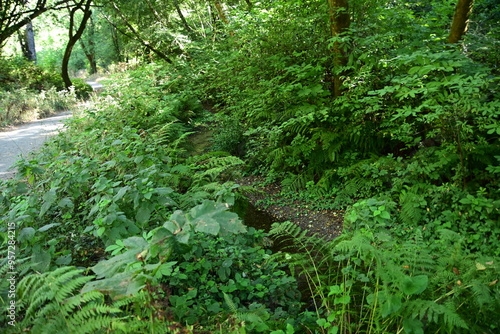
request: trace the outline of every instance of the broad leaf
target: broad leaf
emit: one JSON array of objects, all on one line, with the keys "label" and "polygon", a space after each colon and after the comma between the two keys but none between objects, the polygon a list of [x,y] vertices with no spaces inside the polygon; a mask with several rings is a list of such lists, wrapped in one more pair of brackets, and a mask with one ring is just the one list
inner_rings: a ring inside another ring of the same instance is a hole
[{"label": "broad leaf", "polygon": [[412,276],[414,277],[406,276],[402,281],[401,288],[404,293],[408,295],[411,295],[418,294],[422,292],[427,288],[428,282],[428,276],[426,275],[419,275],[417,276]]}]

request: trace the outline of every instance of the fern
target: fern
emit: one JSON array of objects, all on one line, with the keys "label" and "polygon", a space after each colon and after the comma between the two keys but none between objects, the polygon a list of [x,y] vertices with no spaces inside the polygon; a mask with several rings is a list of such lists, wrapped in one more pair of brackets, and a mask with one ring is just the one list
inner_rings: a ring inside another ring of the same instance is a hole
[{"label": "fern", "polygon": [[306,278],[318,312],[335,313],[337,324],[342,331],[354,330],[348,324],[356,324],[355,332],[363,332],[370,328],[380,332],[397,332],[404,327],[423,328],[430,332],[459,332],[463,330],[481,334],[479,315],[493,325],[491,333],[500,328],[493,319],[500,309],[500,295],[498,287],[496,262],[484,259],[478,271],[477,260],[469,259],[464,254],[456,233],[442,232],[440,246],[429,247],[429,242],[424,239],[420,230],[416,229],[403,240],[393,237],[388,230],[347,232],[330,242],[308,237],[304,230],[290,222],[274,224],[270,232],[272,236],[292,241],[297,254],[286,254],[286,259],[294,273],[298,270],[299,274]]},{"label": "fern", "polygon": [[234,156],[227,156],[219,154],[216,152],[202,155],[197,157],[194,157],[190,160],[191,168],[197,172],[193,176],[193,185],[199,185],[219,181],[225,181],[231,179],[237,178],[239,170],[243,167],[244,163],[242,160]]},{"label": "fern", "polygon": [[[255,325],[259,325],[267,327],[265,323],[264,319],[268,317],[268,316],[264,308],[265,307],[261,307],[256,309],[244,311],[240,311],[227,293],[223,293],[224,300],[229,308],[232,315],[243,329],[250,326],[251,330]],[[262,317],[265,313],[266,317]]]},{"label": "fern", "polygon": [[[82,294],[78,293],[79,289],[86,283],[94,278],[90,276],[82,276],[83,270],[72,267],[62,267],[53,271],[42,274],[34,274],[24,277],[18,284],[18,295],[21,307],[25,307],[24,318],[18,326],[18,330],[25,330],[29,328],[31,333],[95,333],[104,329],[108,329],[119,324],[120,320],[115,316],[122,312],[120,308],[114,305],[108,306],[104,301],[104,295],[96,291],[92,291]],[[125,303],[121,302],[120,307]]]},{"label": "fern", "polygon": [[[413,318],[417,318],[421,320],[425,320],[430,323],[437,325],[439,332],[445,331],[448,332],[452,332],[458,328],[468,329],[467,323],[458,315],[454,308],[454,305],[450,303],[443,304],[439,304],[434,301],[426,300],[417,299],[406,302],[403,312],[409,317]],[[428,325],[428,327],[433,327],[432,325]]]},{"label": "fern", "polygon": [[175,140],[179,138],[180,136],[186,132],[185,126],[177,121],[172,121],[162,125],[161,124],[153,127],[150,130],[151,134],[155,141],[156,145],[160,146],[161,145],[166,145],[171,143]]}]

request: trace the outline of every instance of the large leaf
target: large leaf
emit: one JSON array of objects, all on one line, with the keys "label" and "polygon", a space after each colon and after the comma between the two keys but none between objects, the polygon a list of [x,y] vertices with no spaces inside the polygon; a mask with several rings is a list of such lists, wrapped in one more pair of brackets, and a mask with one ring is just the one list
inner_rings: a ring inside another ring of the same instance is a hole
[{"label": "large leaf", "polygon": [[48,211],[57,198],[57,187],[51,189],[43,195],[43,199],[44,203],[41,207],[39,215],[41,217]]},{"label": "large leaf", "polygon": [[35,229],[31,227],[26,227],[21,230],[18,236],[18,241],[23,242],[21,241],[30,240],[34,237],[35,233]]},{"label": "large leaf", "polygon": [[245,232],[246,228],[241,221],[237,214],[228,211],[229,205],[209,200],[205,200],[203,203],[192,208],[187,214],[182,211],[178,210],[173,213],[170,218],[163,226],[174,235],[177,241],[186,245],[189,241],[190,236],[193,231],[216,235],[223,235],[241,233]]},{"label": "large leaf", "polygon": [[220,229],[220,225],[216,220],[211,217],[207,217],[203,219],[200,219],[196,222],[195,231],[197,231],[209,234],[216,235],[219,233]]},{"label": "large leaf", "polygon": [[206,200],[202,204],[195,207],[190,210],[189,215],[191,216],[192,220],[191,224],[195,227],[195,230],[213,234],[222,234],[220,235],[242,233],[246,231],[246,229],[236,213],[230,212],[229,213],[227,204]]},{"label": "large leaf", "polygon": [[428,276],[426,275],[419,275],[417,276],[412,276],[414,277],[406,276],[402,281],[401,288],[404,293],[408,295],[411,295],[418,294],[422,292],[427,288],[428,282]]},{"label": "large leaf", "polygon": [[172,239],[173,235],[167,228],[163,227],[158,227],[160,228],[155,229],[152,237],[150,241],[150,250],[148,256],[149,257],[153,258],[159,255],[161,260],[165,260],[169,258],[172,251]]},{"label": "large leaf", "polygon": [[379,295],[379,299],[381,306],[381,311],[382,317],[386,317],[391,314],[395,313],[399,311],[402,305],[402,303],[401,296],[388,293],[389,292],[380,292]]},{"label": "large leaf", "polygon": [[122,241],[124,245],[128,250],[121,254],[114,256],[108,260],[101,261],[91,268],[96,274],[98,278],[108,277],[113,275],[125,269],[129,265],[137,261],[136,256],[146,249],[148,247],[148,243],[144,239],[140,237],[131,237]]},{"label": "large leaf", "polygon": [[136,220],[139,224],[143,225],[148,222],[151,216],[152,209],[152,205],[150,205],[147,203],[143,203],[139,208],[136,213]]},{"label": "large leaf", "polygon": [[141,280],[137,278],[133,272],[124,272],[105,279],[94,281],[89,282],[83,287],[82,292],[83,293],[95,290],[105,293],[108,293],[114,298],[122,296],[127,296],[136,294],[139,291],[145,286],[145,280]]},{"label": "large leaf", "polygon": [[417,319],[407,318],[403,320],[403,324],[405,332],[405,333],[410,334],[424,334],[423,327],[423,323],[419,320]]}]

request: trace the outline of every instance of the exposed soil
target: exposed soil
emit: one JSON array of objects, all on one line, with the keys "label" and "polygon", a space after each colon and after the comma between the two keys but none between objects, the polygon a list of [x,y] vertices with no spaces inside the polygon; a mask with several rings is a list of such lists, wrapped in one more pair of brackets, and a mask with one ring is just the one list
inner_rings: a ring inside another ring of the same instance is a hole
[{"label": "exposed soil", "polygon": [[[343,220],[344,212],[340,210],[318,210],[311,208],[311,205],[302,201],[285,199],[281,191],[281,186],[277,183],[267,184],[262,176],[247,176],[235,181],[238,185],[251,187],[257,191],[244,193],[250,203],[259,211],[263,212],[267,217],[263,218],[267,222],[259,224],[259,228],[267,229],[271,226],[263,226],[275,222],[291,221],[305,230],[308,230],[310,235],[317,235],[328,240],[330,240],[340,235],[343,229]],[[204,128],[190,136],[190,142],[192,146],[192,154],[200,154],[208,151],[213,132]]]},{"label": "exposed soil", "polygon": [[238,184],[244,186],[253,186],[258,192],[250,192],[245,194],[248,198],[249,202],[258,209],[265,212],[274,218],[275,222],[291,221],[299,226],[304,230],[308,230],[311,235],[316,234],[320,237],[330,240],[340,235],[343,228],[343,218],[344,212],[339,210],[317,210],[310,208],[310,205],[304,202],[296,200],[285,200],[282,194],[280,185],[275,183],[271,184],[265,184],[263,177],[252,176],[248,176],[236,181]]}]

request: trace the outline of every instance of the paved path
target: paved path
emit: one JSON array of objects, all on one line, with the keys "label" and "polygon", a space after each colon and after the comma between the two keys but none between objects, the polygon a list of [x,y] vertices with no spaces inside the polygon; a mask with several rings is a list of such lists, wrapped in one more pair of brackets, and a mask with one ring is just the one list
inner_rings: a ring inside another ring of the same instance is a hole
[{"label": "paved path", "polygon": [[92,87],[94,91],[98,91],[103,89],[105,87],[100,83],[92,81],[87,81],[87,85],[88,84]]},{"label": "paved path", "polygon": [[[15,127],[4,132],[0,132],[0,180],[5,179],[12,178],[15,173],[12,166],[18,159],[27,157],[29,153],[35,151],[41,147],[47,138],[59,132],[63,127],[64,121],[72,117],[72,111],[66,111],[47,118],[41,119],[19,126]],[[97,92],[103,90],[103,85],[99,83],[91,81],[86,82],[92,86],[93,90]]]},{"label": "paved path", "polygon": [[22,157],[27,157],[29,153],[38,149],[42,146],[46,139],[55,134],[63,128],[64,121],[72,117],[72,111],[66,111],[47,118],[41,119],[29,123],[14,127],[4,132],[0,132],[0,179],[4,179],[11,178],[15,172],[11,168],[16,161]]}]

